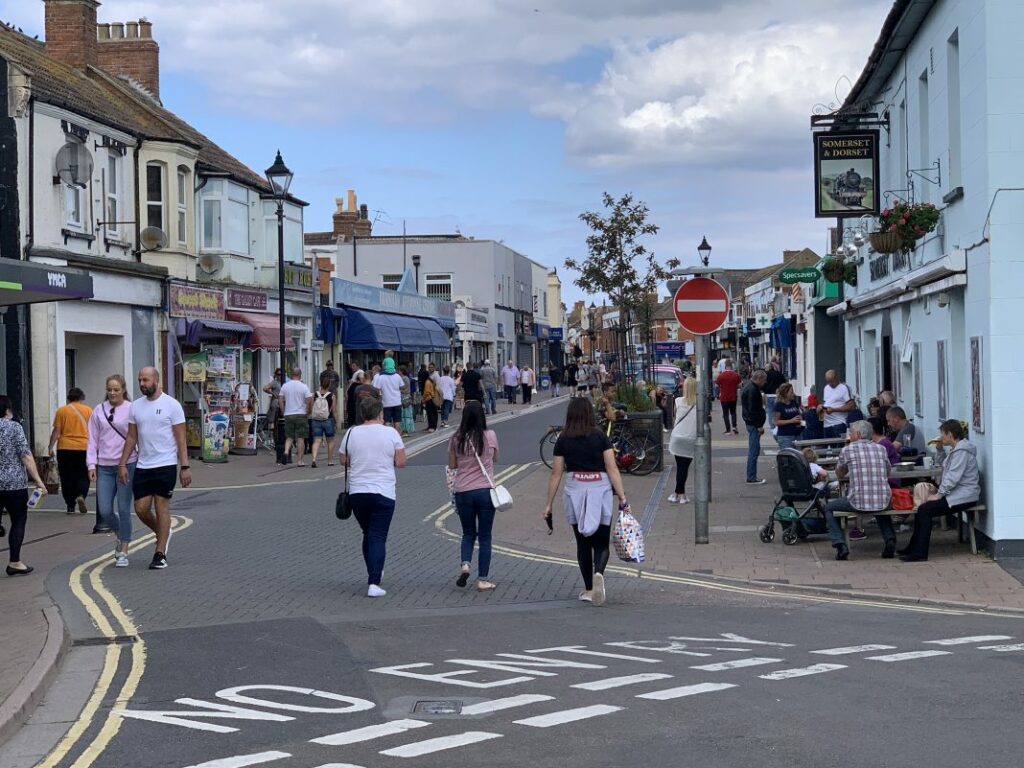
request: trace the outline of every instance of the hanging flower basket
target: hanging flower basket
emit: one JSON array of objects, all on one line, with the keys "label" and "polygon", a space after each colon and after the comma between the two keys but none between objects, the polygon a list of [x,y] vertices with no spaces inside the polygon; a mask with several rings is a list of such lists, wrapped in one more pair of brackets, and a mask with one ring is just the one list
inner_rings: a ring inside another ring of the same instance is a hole
[{"label": "hanging flower basket", "polygon": [[[931,203],[919,204],[900,202],[891,207],[882,211],[879,218],[880,234],[892,235],[899,239],[899,246],[889,251],[876,248],[880,253],[891,253],[898,251],[909,252],[914,249],[918,240],[935,229],[940,219],[940,211]],[[872,247],[875,247],[875,235],[871,234]]]},{"label": "hanging flower basket", "polygon": [[892,231],[886,232],[878,232],[870,233],[869,237],[871,245],[874,251],[884,254],[890,254],[901,250],[903,243],[902,238],[898,232]]},{"label": "hanging flower basket", "polygon": [[851,286],[857,286],[857,265],[851,261],[843,265],[843,278],[844,282]]},{"label": "hanging flower basket", "polygon": [[828,282],[839,283],[844,281],[846,272],[846,265],[843,260],[834,257],[830,257],[823,260],[820,270]]}]

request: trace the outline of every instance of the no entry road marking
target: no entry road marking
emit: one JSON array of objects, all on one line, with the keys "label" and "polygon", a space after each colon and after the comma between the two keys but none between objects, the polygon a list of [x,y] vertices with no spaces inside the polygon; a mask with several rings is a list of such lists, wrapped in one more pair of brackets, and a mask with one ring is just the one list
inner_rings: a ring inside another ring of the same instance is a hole
[{"label": "no entry road marking", "polygon": [[811,653],[832,656],[845,655],[878,651],[885,650],[894,650],[896,646],[877,644],[868,644],[865,645],[842,647],[811,651]]},{"label": "no entry road marking", "polygon": [[1003,652],[1024,651],[1024,643],[1020,643],[1016,644],[1000,645],[981,646],[980,649],[985,650],[990,650],[998,652]]},{"label": "no entry road marking", "polygon": [[870,660],[892,663],[943,655],[951,655],[950,651],[929,650],[924,651],[917,651],[877,656],[865,657]]},{"label": "no entry road marking", "polygon": [[968,636],[964,637],[925,641],[925,644],[931,644],[943,646],[953,646],[996,641],[1009,640],[1014,639],[1010,636],[1000,635],[979,635],[977,636]]},{"label": "no entry road marking", "polygon": [[381,751],[380,754],[394,757],[411,758],[494,739],[501,738],[502,734],[470,731],[463,733],[416,742],[399,747]]},{"label": "no entry road marking", "polygon": [[570,709],[515,721],[516,724],[541,728],[546,728],[595,717],[606,715],[621,711],[623,707],[607,705],[594,705],[592,706]]},{"label": "no entry road marking", "polygon": [[830,672],[846,668],[847,665],[822,663],[806,667],[782,670],[758,676],[762,679],[776,681]]},{"label": "no entry road marking", "polygon": [[783,662],[783,659],[764,657],[750,657],[721,662],[690,667],[696,670],[715,672],[763,665]]},{"label": "no entry road marking", "polygon": [[462,707],[461,715],[474,715],[487,714],[540,702],[554,700],[555,697],[541,694],[525,694],[521,695],[487,701]]},{"label": "no entry road marking", "polygon": [[646,673],[627,676],[616,677],[584,683],[576,684],[570,687],[584,690],[595,691],[600,691],[648,682],[672,678],[673,676],[669,674],[657,673]]},{"label": "no entry road marking", "polygon": [[274,761],[285,758],[291,757],[290,753],[275,751],[266,751],[266,752],[237,756],[210,761],[187,767],[190,768],[245,768],[249,766],[257,765]]},{"label": "no entry road marking", "polygon": [[387,736],[399,734],[410,730],[428,726],[429,722],[407,719],[403,719],[380,724],[341,732],[310,740],[313,743],[331,746],[339,746],[363,742]]},{"label": "no entry road marking", "polygon": [[707,693],[725,690],[737,687],[735,684],[723,683],[703,683],[650,692],[637,695],[636,698],[646,699],[660,701],[669,700]]},{"label": "no entry road marking", "polygon": [[561,646],[541,649],[526,650],[526,653],[545,653],[560,652],[623,660],[645,663],[661,663],[663,659],[655,659],[630,655],[588,650],[583,646]]}]

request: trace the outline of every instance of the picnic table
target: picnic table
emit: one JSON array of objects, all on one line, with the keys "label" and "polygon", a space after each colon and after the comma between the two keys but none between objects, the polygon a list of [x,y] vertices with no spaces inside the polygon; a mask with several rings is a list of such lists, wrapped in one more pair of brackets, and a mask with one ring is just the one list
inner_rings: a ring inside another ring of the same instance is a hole
[{"label": "picnic table", "polygon": [[845,436],[834,438],[825,438],[801,440],[794,441],[793,445],[797,448],[813,447],[832,446],[845,446],[850,440]]},{"label": "picnic table", "polygon": [[929,480],[940,480],[942,473],[941,467],[934,466],[929,468],[915,466],[915,467],[907,469],[902,469],[898,467],[892,467],[889,474],[890,479],[907,480],[916,480],[920,481]]}]

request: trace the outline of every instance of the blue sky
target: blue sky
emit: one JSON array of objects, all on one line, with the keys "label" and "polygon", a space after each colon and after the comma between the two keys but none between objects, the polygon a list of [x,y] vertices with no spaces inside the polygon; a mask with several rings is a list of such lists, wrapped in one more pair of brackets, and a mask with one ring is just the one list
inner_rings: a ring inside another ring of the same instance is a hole
[{"label": "blue sky", "polygon": [[[713,262],[726,267],[759,266],[778,261],[784,249],[824,248],[827,222],[813,220],[809,116],[816,103],[833,104],[862,68],[891,3],[873,0],[855,5],[837,0],[381,0],[372,5],[314,0],[106,0],[98,11],[101,23],[148,17],[161,48],[162,101],[258,172],[269,166],[278,147],[296,175],[293,191],[308,202],[306,229],[328,230],[335,200],[352,187],[374,213],[376,234],[415,233],[454,232],[499,240],[543,263],[560,268],[567,302],[581,296],[562,264],[567,256],[583,255],[585,232],[577,214],[600,206],[601,192],[631,193],[648,204],[661,232],[647,243],[661,257],[693,262],[702,235],[713,244]],[[0,0],[0,18],[43,38],[43,0]]]}]

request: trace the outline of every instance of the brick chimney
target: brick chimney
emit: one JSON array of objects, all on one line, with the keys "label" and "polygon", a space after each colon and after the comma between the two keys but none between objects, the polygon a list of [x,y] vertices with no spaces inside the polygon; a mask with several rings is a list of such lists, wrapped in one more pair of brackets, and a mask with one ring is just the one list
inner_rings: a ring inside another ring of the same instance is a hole
[{"label": "brick chimney", "polygon": [[152,35],[152,23],[144,19],[122,23],[100,24],[97,28],[98,43],[96,65],[112,75],[128,77],[139,84],[155,97],[159,99],[159,47]]},{"label": "brick chimney", "polygon": [[45,0],[45,47],[48,55],[77,69],[84,69],[88,66],[97,64],[97,9],[100,4],[97,0]]},{"label": "brick chimney", "polygon": [[369,220],[365,205],[361,209],[357,204],[357,198],[354,190],[348,190],[348,206],[346,210],[344,198],[336,198],[336,212],[332,215],[333,225],[333,233],[335,237],[341,236],[346,241],[351,240],[353,236],[364,237],[370,236],[372,231],[372,224]]}]

